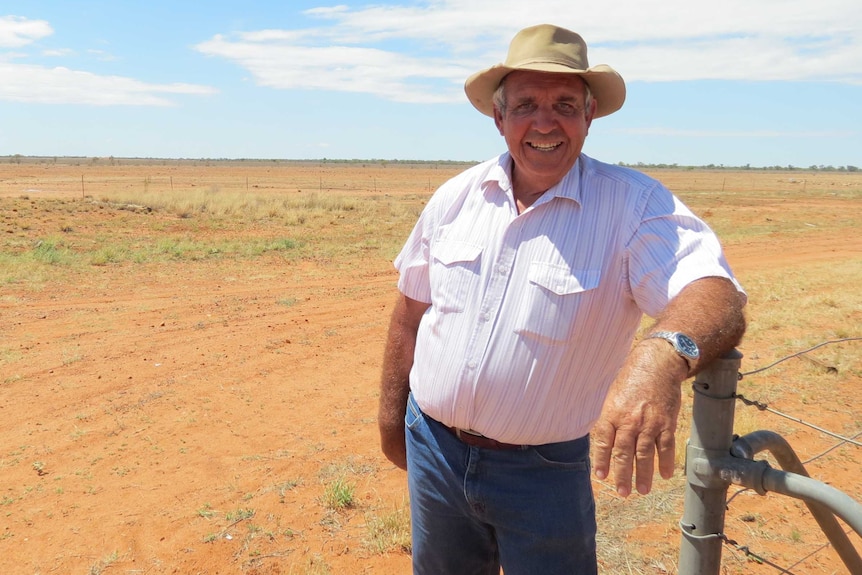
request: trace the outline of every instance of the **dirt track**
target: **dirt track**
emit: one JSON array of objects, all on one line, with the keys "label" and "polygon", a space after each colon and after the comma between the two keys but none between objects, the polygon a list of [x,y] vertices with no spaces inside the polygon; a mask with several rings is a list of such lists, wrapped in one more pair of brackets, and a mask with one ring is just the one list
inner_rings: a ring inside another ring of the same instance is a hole
[{"label": "dirt track", "polygon": [[[387,259],[371,254],[347,270],[332,262],[292,262],[266,257],[250,262],[222,260],[95,267],[40,286],[0,285],[0,573],[408,573],[410,556],[396,550],[381,555],[368,548],[368,521],[405,505],[404,475],[378,455],[375,395],[384,336],[397,279]],[[861,239],[827,229],[806,235],[772,236],[727,245],[728,259],[740,277],[861,259]],[[858,428],[859,365],[834,385],[849,397],[825,414],[831,424]],[[327,509],[321,502],[326,485],[341,475],[356,485],[356,506],[339,512]],[[675,546],[679,537],[672,527],[645,524],[632,531],[630,537]],[[801,508],[793,501],[777,512],[762,511],[763,521],[792,523]],[[741,349],[751,363],[763,363],[772,351],[760,339]],[[844,469],[818,470],[822,476],[860,471],[858,450],[842,457]],[[816,564],[828,573],[841,564],[828,554]],[[860,479],[844,477],[841,489],[862,491]],[[803,450],[819,436],[795,431]],[[5,193],[7,209],[20,192],[9,188]],[[817,405],[804,405],[806,419],[816,418]],[[786,546],[790,556],[800,556],[792,542],[777,543]],[[849,324],[862,325],[858,307]],[[251,508],[254,517],[231,521]],[[77,226],[99,226],[99,221],[80,221]],[[38,235],[39,222],[26,232]],[[610,496],[597,484],[600,499]],[[797,399],[788,408],[804,407]]]}]

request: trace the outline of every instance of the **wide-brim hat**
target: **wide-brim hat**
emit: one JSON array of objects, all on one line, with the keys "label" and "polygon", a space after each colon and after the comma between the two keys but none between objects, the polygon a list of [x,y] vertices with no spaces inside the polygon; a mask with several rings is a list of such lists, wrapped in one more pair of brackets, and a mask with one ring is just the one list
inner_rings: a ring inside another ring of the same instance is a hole
[{"label": "wide-brim hat", "polygon": [[624,81],[620,75],[608,65],[602,64],[590,67],[588,63],[586,43],[579,34],[556,26],[544,24],[523,29],[511,40],[506,61],[474,74],[465,81],[465,91],[471,103],[483,114],[493,117],[493,95],[505,76],[516,70],[525,70],[579,75],[588,85],[597,105],[594,117],[606,116],[620,109],[625,101],[626,90]]}]

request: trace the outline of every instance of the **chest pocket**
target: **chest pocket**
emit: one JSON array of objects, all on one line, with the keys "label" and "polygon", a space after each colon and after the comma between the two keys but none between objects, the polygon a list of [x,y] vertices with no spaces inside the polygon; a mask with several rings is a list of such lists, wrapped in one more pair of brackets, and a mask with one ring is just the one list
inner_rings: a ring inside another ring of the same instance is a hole
[{"label": "chest pocket", "polygon": [[431,257],[430,276],[432,304],[438,312],[445,313],[459,312],[463,311],[471,291],[478,289],[481,260],[482,246],[458,241],[441,240],[432,244],[430,253]]},{"label": "chest pocket", "polygon": [[599,270],[573,270],[567,267],[540,262],[532,262],[528,272],[528,281],[519,310],[516,332],[551,343],[565,341],[571,337],[578,311],[583,306],[588,304],[589,296],[588,292],[598,287],[601,274]]}]

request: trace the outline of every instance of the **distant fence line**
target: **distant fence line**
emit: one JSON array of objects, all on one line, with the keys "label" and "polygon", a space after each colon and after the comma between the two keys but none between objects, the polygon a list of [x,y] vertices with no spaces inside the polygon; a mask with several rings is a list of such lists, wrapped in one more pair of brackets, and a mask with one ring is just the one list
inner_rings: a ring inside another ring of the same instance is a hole
[{"label": "distant fence line", "polygon": [[[66,165],[59,174],[50,167],[20,175],[6,167],[0,185],[20,193],[61,192],[91,195],[118,192],[155,192],[192,190],[276,193],[310,192],[428,194],[451,177],[465,169],[470,164],[384,164],[392,169],[381,170],[382,164],[343,163],[339,164],[314,163],[281,165],[270,170],[262,170],[258,161],[254,166],[246,164],[241,168],[233,164],[190,170],[188,165],[177,173],[170,173],[160,165],[137,165],[134,172],[115,175],[83,165],[78,175]],[[845,172],[819,173],[748,171],[690,171],[681,170],[645,170],[679,195],[757,193],[769,194],[862,193],[862,177]]]},{"label": "distant fence line", "polygon": [[[277,177],[229,176],[189,176],[158,175],[139,177],[100,177],[83,174],[79,177],[51,178],[27,178],[18,182],[20,194],[32,194],[57,192],[74,193],[89,196],[114,192],[129,193],[151,193],[193,191],[218,192],[271,193],[322,192],[333,193],[425,193],[430,194],[450,176],[444,174],[437,178],[421,177],[391,179],[375,177],[362,178],[328,177],[323,173],[316,175],[302,175]],[[15,183],[5,182],[6,187]]]}]

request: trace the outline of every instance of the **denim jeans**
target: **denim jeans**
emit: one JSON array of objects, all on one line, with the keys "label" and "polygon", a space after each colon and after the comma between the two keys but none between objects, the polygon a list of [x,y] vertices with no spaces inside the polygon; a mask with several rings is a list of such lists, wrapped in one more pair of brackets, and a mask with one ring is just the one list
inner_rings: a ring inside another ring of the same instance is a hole
[{"label": "denim jeans", "polygon": [[413,545],[413,575],[499,575],[501,565],[506,575],[595,575],[597,571],[595,539],[596,531],[595,508],[590,479],[589,438],[512,450],[492,450],[469,446],[463,443],[441,424],[422,413],[411,395],[408,402],[406,421],[407,458]]}]

